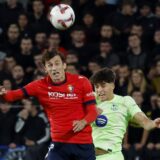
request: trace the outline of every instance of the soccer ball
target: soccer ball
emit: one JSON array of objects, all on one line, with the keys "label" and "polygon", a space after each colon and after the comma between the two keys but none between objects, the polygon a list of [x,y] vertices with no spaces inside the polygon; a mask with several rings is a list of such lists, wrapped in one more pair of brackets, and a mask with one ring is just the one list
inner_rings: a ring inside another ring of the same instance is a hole
[{"label": "soccer ball", "polygon": [[73,10],[69,5],[65,4],[60,4],[55,6],[51,9],[50,14],[50,20],[53,26],[57,29],[61,30],[65,30],[72,26],[75,20],[75,15]]}]

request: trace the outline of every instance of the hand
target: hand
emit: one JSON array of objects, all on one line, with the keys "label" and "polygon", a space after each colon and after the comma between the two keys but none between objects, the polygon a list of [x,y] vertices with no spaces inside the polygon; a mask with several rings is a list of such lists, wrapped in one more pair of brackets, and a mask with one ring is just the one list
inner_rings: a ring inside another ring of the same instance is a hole
[{"label": "hand", "polygon": [[74,121],[73,122],[73,130],[74,132],[78,132],[82,130],[86,125],[87,124],[86,120],[76,120]]},{"label": "hand", "polygon": [[101,108],[97,108],[98,115],[100,115],[103,111]]},{"label": "hand", "polygon": [[123,148],[127,150],[129,150],[129,149],[131,145],[127,143],[125,144],[123,144]]},{"label": "hand", "polygon": [[18,115],[19,117],[25,119],[26,120],[28,118],[29,114],[27,109],[24,109],[20,111]]},{"label": "hand", "polygon": [[10,143],[9,146],[9,148],[13,148],[11,149],[16,148],[16,144],[14,143]]},{"label": "hand", "polygon": [[147,149],[151,150],[154,149],[155,145],[152,143],[148,143],[147,145]]},{"label": "hand", "polygon": [[7,91],[6,90],[4,87],[5,86],[0,86],[0,96],[4,96],[2,95],[6,94]]},{"label": "hand", "polygon": [[136,143],[135,145],[135,149],[138,150],[142,149],[143,146],[145,146],[141,143]]},{"label": "hand", "polygon": [[160,128],[160,118],[156,118],[154,121],[155,127],[156,128]]},{"label": "hand", "polygon": [[27,139],[25,139],[25,144],[28,146],[34,146],[36,143],[34,141]]}]

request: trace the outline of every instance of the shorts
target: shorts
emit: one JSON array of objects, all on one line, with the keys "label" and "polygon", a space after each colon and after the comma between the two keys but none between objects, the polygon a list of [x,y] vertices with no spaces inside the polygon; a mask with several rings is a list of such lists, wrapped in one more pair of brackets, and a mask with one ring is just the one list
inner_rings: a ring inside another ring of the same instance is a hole
[{"label": "shorts", "polygon": [[56,142],[52,142],[50,145],[49,150],[46,156],[46,159],[44,160],[96,160],[95,153],[94,145],[92,144],[80,144],[66,143]]}]

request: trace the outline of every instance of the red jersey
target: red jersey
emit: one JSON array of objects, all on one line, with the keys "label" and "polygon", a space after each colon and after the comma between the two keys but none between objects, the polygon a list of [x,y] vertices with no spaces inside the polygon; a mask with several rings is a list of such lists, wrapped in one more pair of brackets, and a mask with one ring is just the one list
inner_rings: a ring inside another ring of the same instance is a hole
[{"label": "red jersey", "polygon": [[92,107],[96,108],[95,105],[95,98],[93,92],[92,87],[88,79],[83,76],[66,73],[66,80],[63,82],[59,84],[54,84],[50,78],[49,76],[48,76],[43,79],[31,82],[23,88],[22,87],[21,93],[23,90],[23,94],[30,96],[34,96],[38,98],[39,101],[44,108],[49,120],[51,129],[51,136],[53,141],[69,143],[82,143],[80,144],[92,143],[92,138],[91,134],[92,130],[90,125],[87,125],[82,131],[74,133],[73,130],[73,121],[76,120],[81,120],[85,117],[87,113],[89,108],[87,108],[92,106]]}]

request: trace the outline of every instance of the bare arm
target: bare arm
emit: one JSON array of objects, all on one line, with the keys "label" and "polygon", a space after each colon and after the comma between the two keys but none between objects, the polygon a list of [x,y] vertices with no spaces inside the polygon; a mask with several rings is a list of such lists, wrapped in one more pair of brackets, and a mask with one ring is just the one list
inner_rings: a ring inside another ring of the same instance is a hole
[{"label": "bare arm", "polygon": [[155,120],[150,120],[143,112],[139,112],[135,114],[133,118],[133,122],[134,122],[138,124],[146,130],[148,130],[148,131],[155,128],[160,128],[160,118],[156,118]]}]

